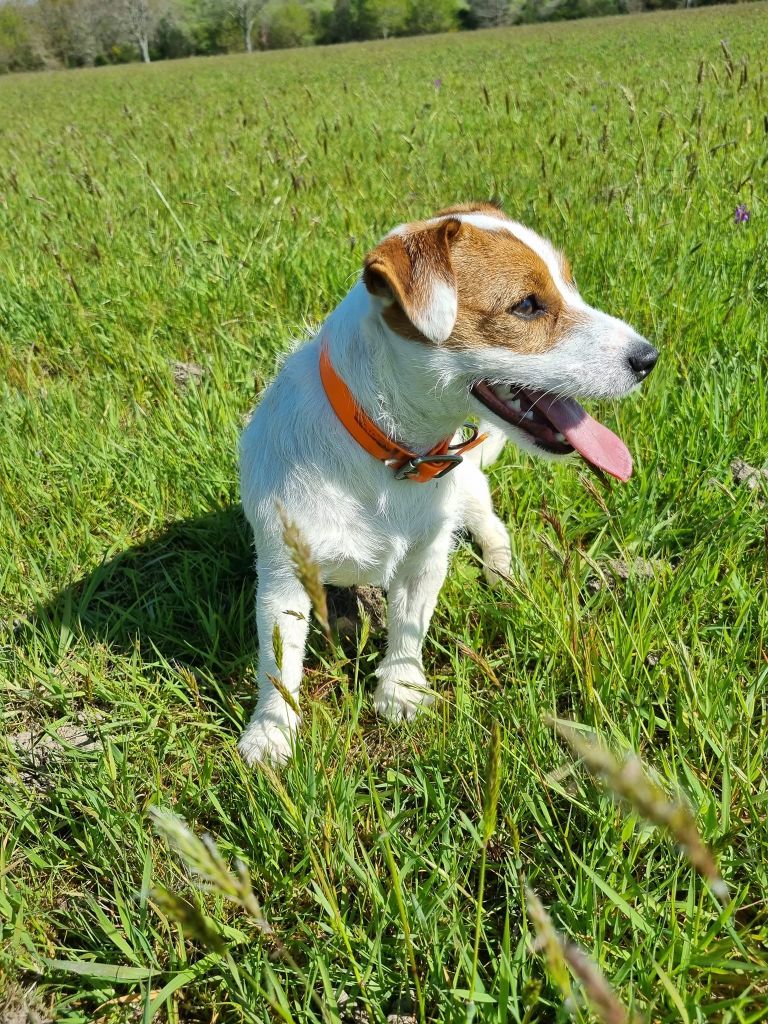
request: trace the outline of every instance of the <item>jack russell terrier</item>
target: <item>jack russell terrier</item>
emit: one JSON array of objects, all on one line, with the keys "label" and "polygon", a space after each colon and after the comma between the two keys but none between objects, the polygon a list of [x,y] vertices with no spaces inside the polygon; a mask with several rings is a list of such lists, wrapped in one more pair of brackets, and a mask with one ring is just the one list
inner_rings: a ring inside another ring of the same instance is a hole
[{"label": "jack russell terrier", "polygon": [[[292,353],[264,395],[240,441],[242,506],[254,532],[257,559],[258,703],[238,746],[246,762],[286,761],[294,744],[300,719],[279,690],[288,691],[297,707],[311,602],[296,577],[283,538],[279,507],[299,528],[326,583],[343,586],[374,584],[388,591],[388,645],[377,670],[376,712],[392,720],[409,719],[435,699],[422,668],[422,646],[446,572],[456,532],[466,527],[480,546],[486,577],[493,583],[510,572],[510,545],[506,527],[495,514],[483,468],[493,462],[508,439],[531,453],[559,459],[578,453],[587,463],[625,482],[632,473],[632,459],[622,440],[587,414],[574,397],[608,398],[626,395],[651,372],[659,352],[627,324],[586,304],[580,296],[567,261],[550,243],[487,203],[452,206],[430,219],[395,227],[366,258],[362,276],[310,341]],[[272,644],[276,625],[282,638],[282,662],[279,670]],[[479,428],[464,423],[470,417],[481,420]]]}]

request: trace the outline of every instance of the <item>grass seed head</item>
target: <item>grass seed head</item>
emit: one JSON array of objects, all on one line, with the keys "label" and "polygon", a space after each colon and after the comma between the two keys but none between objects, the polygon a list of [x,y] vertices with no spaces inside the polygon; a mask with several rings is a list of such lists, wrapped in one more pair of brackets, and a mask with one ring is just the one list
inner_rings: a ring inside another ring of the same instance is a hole
[{"label": "grass seed head", "polygon": [[572,999],[572,989],[563,947],[563,941],[546,909],[532,889],[525,886],[525,899],[528,916],[533,925],[536,936],[534,951],[542,953],[545,960],[551,977],[566,1001]]},{"label": "grass seed head", "polygon": [[296,715],[301,716],[300,708],[295,697],[285,686],[280,678],[271,674],[267,674],[267,678],[271,684],[280,695],[286,703]]},{"label": "grass seed head", "polygon": [[152,808],[150,812],[155,831],[166,840],[191,874],[206,888],[213,889],[246,911],[262,932],[272,935],[272,929],[264,916],[258,901],[252,889],[248,872],[244,864],[237,862],[235,872],[225,862],[213,840],[208,836],[198,837],[189,827],[183,819],[170,810],[162,808]]},{"label": "grass seed head", "polygon": [[333,640],[328,613],[326,593],[320,575],[319,567],[313,559],[309,546],[301,534],[296,523],[290,520],[284,507],[278,503],[277,510],[282,526],[283,540],[289,551],[296,576],[310,599],[314,615],[328,642],[332,644]]},{"label": "grass seed head", "polygon": [[491,729],[491,736],[486,770],[482,827],[483,843],[487,844],[496,828],[501,776],[501,733],[498,723],[494,722]]},{"label": "grass seed head", "polygon": [[567,1007],[574,1006],[568,968],[578,980],[594,1014],[602,1024],[634,1024],[634,1021],[597,965],[580,946],[565,939],[556,929],[549,914],[533,890],[526,886],[525,893],[527,911],[537,936],[535,950],[542,953],[547,964],[550,975],[562,994]]},{"label": "grass seed head", "polygon": [[283,650],[282,636],[277,622],[275,622],[272,635],[273,652],[276,666],[279,672],[282,672]]},{"label": "grass seed head", "polygon": [[728,901],[728,889],[720,874],[714,856],[699,834],[691,808],[681,799],[671,799],[660,785],[649,776],[638,755],[630,755],[622,762],[595,737],[587,739],[577,730],[567,723],[549,717],[547,721],[612,793],[633,807],[643,818],[668,831],[677,842],[692,865],[710,884],[715,895],[722,901]]},{"label": "grass seed head", "polygon": [[227,946],[217,929],[203,914],[198,906],[177,894],[158,886],[152,891],[152,896],[159,909],[169,918],[177,922],[181,927],[184,934],[196,940],[205,947],[221,954],[226,952]]},{"label": "grass seed head", "polygon": [[594,1014],[602,1024],[630,1024],[631,1019],[625,1006],[621,1003],[612,987],[591,957],[576,943],[566,941],[563,945],[563,952],[567,963],[574,975],[578,980]]}]

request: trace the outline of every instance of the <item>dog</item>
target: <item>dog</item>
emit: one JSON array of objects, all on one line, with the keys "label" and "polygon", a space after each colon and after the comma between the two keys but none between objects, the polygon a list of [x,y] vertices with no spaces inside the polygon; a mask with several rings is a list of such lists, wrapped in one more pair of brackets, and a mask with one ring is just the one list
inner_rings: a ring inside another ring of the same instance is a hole
[{"label": "dog", "polygon": [[[287,761],[297,738],[297,711],[311,601],[294,573],[277,509],[298,526],[326,583],[342,586],[374,584],[387,590],[388,638],[386,653],[376,669],[375,710],[390,720],[409,719],[435,699],[422,668],[422,646],[446,572],[455,536],[465,527],[480,547],[486,576],[492,584],[510,573],[510,545],[507,529],[494,512],[484,468],[492,463],[508,439],[532,454],[559,460],[579,455],[597,469],[627,481],[633,461],[622,440],[583,411],[575,398],[615,398],[631,392],[652,370],[659,352],[626,323],[589,306],[581,297],[566,259],[545,239],[511,219],[493,204],[473,203],[449,207],[429,219],[396,227],[366,256],[361,277],[312,339],[289,355],[241,436],[241,502],[254,534],[257,568],[258,702],[238,746],[247,763]],[[283,642],[280,668],[272,645],[276,626]],[[480,421],[480,427],[463,426],[470,417]]]}]

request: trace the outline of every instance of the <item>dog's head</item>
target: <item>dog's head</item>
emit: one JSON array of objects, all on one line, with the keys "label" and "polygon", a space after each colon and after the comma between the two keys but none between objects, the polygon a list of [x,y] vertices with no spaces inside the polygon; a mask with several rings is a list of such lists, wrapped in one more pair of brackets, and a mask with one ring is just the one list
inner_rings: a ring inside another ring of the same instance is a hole
[{"label": "dog's head", "polygon": [[453,376],[464,381],[480,415],[492,417],[517,444],[537,454],[567,456],[575,450],[591,463],[624,480],[631,474],[631,458],[622,441],[587,415],[573,397],[619,397],[629,392],[651,372],[659,353],[627,324],[586,304],[580,296],[566,259],[546,240],[512,220],[491,204],[471,204],[443,210],[430,220],[397,227],[366,258],[362,279],[388,329],[414,343],[436,347],[449,358]]}]

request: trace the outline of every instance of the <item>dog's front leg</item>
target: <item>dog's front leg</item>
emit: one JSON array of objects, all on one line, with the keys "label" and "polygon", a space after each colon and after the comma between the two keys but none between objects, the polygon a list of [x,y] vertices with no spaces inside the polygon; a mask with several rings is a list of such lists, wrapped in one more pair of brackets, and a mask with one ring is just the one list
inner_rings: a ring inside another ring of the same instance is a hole
[{"label": "dog's front leg", "polygon": [[375,672],[379,680],[374,696],[374,707],[379,714],[392,720],[413,718],[420,707],[432,704],[435,695],[427,684],[422,665],[422,647],[447,569],[451,544],[451,531],[446,531],[431,543],[412,550],[398,569],[388,591],[388,646],[386,655]]},{"label": "dog's front leg", "polygon": [[464,512],[464,524],[481,547],[484,574],[490,585],[496,585],[502,579],[509,576],[511,568],[511,551],[509,535],[506,526],[494,511],[488,481],[481,469],[474,465],[468,464],[463,467],[462,483]]},{"label": "dog's front leg", "polygon": [[[271,681],[277,679],[297,707],[303,668],[303,658],[309,622],[310,600],[289,566],[265,567],[260,564],[258,568],[257,623],[259,646],[258,669],[259,694],[256,709],[238,744],[242,757],[249,763],[269,761],[280,763],[289,759],[299,724],[299,716]],[[282,671],[278,668],[274,645],[275,625],[279,631],[282,648]]]}]

